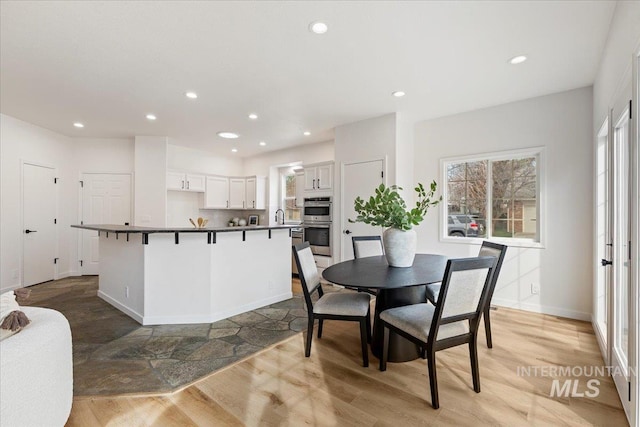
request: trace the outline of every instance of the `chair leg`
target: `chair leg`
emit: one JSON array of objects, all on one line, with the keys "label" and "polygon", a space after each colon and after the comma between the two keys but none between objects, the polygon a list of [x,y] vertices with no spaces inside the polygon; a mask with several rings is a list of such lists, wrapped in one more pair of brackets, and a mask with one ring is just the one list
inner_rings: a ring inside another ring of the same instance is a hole
[{"label": "chair leg", "polygon": [[484,320],[485,330],[486,336],[486,340],[488,348],[492,348],[491,324],[490,317],[490,307],[488,307],[484,312],[483,316]]},{"label": "chair leg", "polygon": [[313,333],[314,319],[313,317],[310,317],[308,321],[308,328],[305,347],[305,357],[310,357],[310,355],[312,340]]},{"label": "chair leg", "polygon": [[323,319],[320,319],[318,320],[319,324],[317,335],[318,339],[320,339],[322,335],[323,327]]},{"label": "chair leg", "polygon": [[382,327],[383,329],[383,345],[381,351],[381,355],[379,363],[379,371],[386,371],[388,355],[389,341],[389,336],[390,332],[389,328],[385,327],[383,323]]},{"label": "chair leg", "polygon": [[371,318],[370,313],[370,309],[367,313],[366,319],[367,337],[367,343],[371,343],[372,337]]},{"label": "chair leg", "polygon": [[363,367],[369,367],[368,349],[367,340],[368,336],[367,327],[367,320],[363,318],[360,321],[360,328],[361,342],[363,362]]},{"label": "chair leg", "polygon": [[469,343],[470,358],[473,383],[474,392],[479,393],[480,391],[480,384],[479,371],[477,349],[477,339],[472,339]]},{"label": "chair leg", "polygon": [[426,348],[422,347],[420,349],[420,357],[423,359],[427,359],[427,353]]},{"label": "chair leg", "polygon": [[435,410],[439,408],[439,398],[437,381],[436,366],[436,361],[435,352],[430,352],[432,353],[427,355],[427,360],[429,376],[430,388],[431,394],[432,406]]}]

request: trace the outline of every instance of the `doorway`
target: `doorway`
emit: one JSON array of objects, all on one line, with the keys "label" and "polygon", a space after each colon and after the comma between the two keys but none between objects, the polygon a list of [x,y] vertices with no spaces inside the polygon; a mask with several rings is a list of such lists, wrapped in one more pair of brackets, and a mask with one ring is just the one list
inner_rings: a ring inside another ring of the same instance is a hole
[{"label": "doorway", "polygon": [[377,235],[383,234],[381,228],[362,223],[350,223],[348,219],[355,219],[357,215],[354,209],[354,202],[357,197],[368,198],[380,184],[384,182],[384,159],[379,159],[375,160],[347,163],[343,163],[341,189],[342,187],[341,244],[341,261],[349,260],[354,258],[352,242],[352,236]]},{"label": "doorway", "polygon": [[[131,224],[132,211],[131,184],[132,186],[131,174],[87,173],[82,173],[81,178],[81,213],[80,217],[83,224],[108,224],[127,225]],[[89,230],[81,230],[81,275],[99,275],[99,237],[97,231]]]},{"label": "doorway", "polygon": [[56,189],[55,168],[26,162],[22,166],[22,217],[23,247],[22,270],[22,286],[29,286],[55,279],[56,272],[55,268],[56,258]]},{"label": "doorway", "polygon": [[[593,326],[606,363],[609,367],[620,400],[629,421],[633,425],[637,421],[638,398],[638,265],[638,201],[638,151],[637,118],[630,98],[633,93],[631,79],[627,74],[610,111],[598,134],[596,144],[596,178],[595,239],[597,262],[595,277]],[[638,79],[638,64],[634,64],[634,82]],[[640,86],[639,80],[634,89]],[[638,98],[637,91],[633,98]]]}]

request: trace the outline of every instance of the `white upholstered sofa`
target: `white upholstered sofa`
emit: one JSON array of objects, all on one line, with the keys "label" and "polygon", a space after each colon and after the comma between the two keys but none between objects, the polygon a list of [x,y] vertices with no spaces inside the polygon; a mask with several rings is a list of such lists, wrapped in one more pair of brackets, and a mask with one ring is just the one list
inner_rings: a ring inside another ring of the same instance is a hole
[{"label": "white upholstered sofa", "polygon": [[24,306],[20,308],[32,322],[18,333],[0,341],[0,427],[56,426],[63,426],[69,417],[73,398],[73,369],[71,331],[67,319],[59,312],[49,309]]}]

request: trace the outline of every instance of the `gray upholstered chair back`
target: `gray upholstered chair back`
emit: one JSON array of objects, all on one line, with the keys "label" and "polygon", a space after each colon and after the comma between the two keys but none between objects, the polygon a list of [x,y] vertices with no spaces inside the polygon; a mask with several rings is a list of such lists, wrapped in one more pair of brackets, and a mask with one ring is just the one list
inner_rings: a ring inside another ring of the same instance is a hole
[{"label": "gray upholstered chair back", "polygon": [[302,272],[303,276],[302,284],[306,287],[307,292],[312,293],[320,283],[320,278],[312,251],[308,245],[305,247],[300,249],[296,247],[299,264],[298,269]]},{"label": "gray upholstered chair back", "polygon": [[452,317],[475,312],[479,310],[479,306],[485,285],[487,284],[487,279],[491,269],[489,268],[478,268],[478,269],[455,271],[451,272],[447,294],[442,310],[442,318]]},{"label": "gray upholstered chair back", "polygon": [[354,254],[354,258],[359,258],[384,255],[384,252],[381,237],[379,236],[353,236],[352,239]]}]

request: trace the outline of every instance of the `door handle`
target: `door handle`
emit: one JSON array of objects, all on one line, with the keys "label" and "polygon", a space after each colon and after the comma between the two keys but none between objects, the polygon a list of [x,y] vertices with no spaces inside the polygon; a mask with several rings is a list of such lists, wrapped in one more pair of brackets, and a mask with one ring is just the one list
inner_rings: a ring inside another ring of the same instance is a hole
[{"label": "door handle", "polygon": [[603,266],[612,265],[612,261],[604,259],[601,259],[601,265]]},{"label": "door handle", "polygon": [[32,230],[26,229],[25,232],[25,234],[28,234],[37,232],[36,230]]},{"label": "door handle", "polygon": [[316,183],[315,185],[316,179],[313,179],[313,189],[317,188],[316,187]]},{"label": "door handle", "polygon": [[347,229],[347,230],[344,231],[344,234],[348,234],[347,235],[351,234],[351,231]]}]

